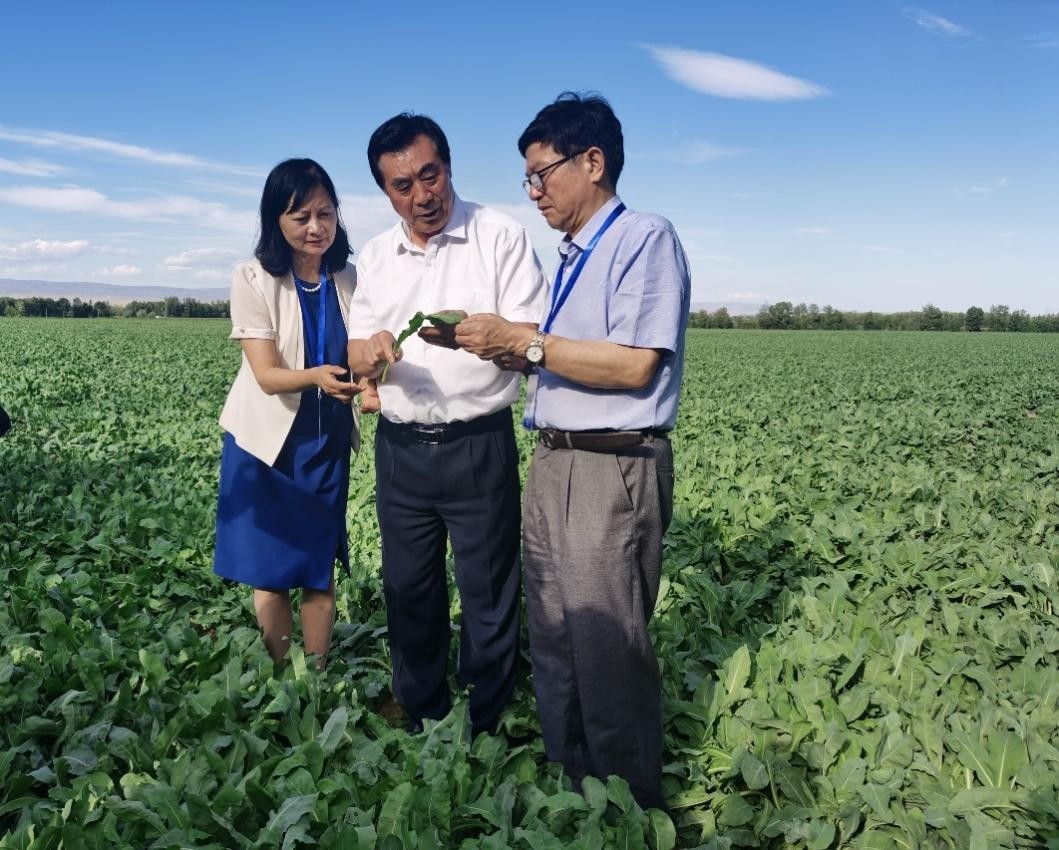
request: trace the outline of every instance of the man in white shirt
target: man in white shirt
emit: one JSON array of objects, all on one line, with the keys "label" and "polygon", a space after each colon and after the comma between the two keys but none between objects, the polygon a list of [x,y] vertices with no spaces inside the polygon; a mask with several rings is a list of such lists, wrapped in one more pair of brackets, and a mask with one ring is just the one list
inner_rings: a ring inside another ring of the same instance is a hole
[{"label": "man in white shirt", "polygon": [[402,220],[364,245],[357,262],[357,287],[349,313],[349,364],[356,376],[377,378],[382,413],[376,439],[377,509],[382,539],[382,567],[393,669],[392,690],[416,729],[424,718],[442,718],[452,706],[446,678],[449,649],[449,607],[445,566],[446,538],[451,540],[462,607],[458,681],[469,688],[472,730],[491,732],[513,689],[518,648],[520,579],[520,509],[518,463],[510,407],[517,400],[520,375],[456,349],[451,332],[428,329],[396,346],[396,336],[417,312],[497,313],[510,321],[534,327],[543,309],[546,283],[525,229],[510,217],[458,198],[451,184],[451,157],[443,130],[428,117],[403,112],[381,125],[372,135],[367,151],[371,171]]}]

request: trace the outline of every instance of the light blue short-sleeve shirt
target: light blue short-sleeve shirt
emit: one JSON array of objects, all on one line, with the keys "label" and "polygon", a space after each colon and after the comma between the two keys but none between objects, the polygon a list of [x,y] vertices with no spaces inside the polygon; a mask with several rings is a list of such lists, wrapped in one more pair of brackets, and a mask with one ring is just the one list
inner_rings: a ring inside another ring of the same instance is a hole
[{"label": "light blue short-sleeve shirt", "polygon": [[[536,384],[526,405],[535,427],[577,431],[609,429],[617,430],[672,429],[676,419],[684,357],[684,336],[690,307],[690,278],[685,253],[671,223],[658,215],[625,210],[607,229],[590,255],[565,302],[556,314],[549,331],[574,340],[603,340],[627,346],[659,349],[662,353],[660,364],[651,382],[641,390],[591,388],[561,378],[545,368],[538,370]],[[620,200],[616,197],[607,202],[573,238],[565,238],[559,249],[564,288],[582,252]]]}]

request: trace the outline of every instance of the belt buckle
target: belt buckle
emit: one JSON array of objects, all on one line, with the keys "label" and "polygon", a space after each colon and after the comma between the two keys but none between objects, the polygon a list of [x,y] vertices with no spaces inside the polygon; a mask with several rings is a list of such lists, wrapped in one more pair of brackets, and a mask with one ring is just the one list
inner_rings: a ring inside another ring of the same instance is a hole
[{"label": "belt buckle", "polygon": [[439,445],[444,442],[445,430],[443,426],[431,425],[414,425],[412,428],[412,435],[417,442],[428,445]]}]

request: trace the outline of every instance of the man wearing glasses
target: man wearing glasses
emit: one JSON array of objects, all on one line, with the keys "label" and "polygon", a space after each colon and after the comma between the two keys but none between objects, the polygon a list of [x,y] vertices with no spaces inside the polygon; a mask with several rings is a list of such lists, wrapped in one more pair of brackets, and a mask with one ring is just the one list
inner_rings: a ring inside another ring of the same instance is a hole
[{"label": "man wearing glasses", "polygon": [[690,295],[686,256],[671,224],[664,218],[627,209],[615,192],[624,159],[621,125],[604,98],[565,93],[538,113],[518,141],[528,174],[523,184],[550,226],[564,233],[549,302],[538,331],[515,325],[495,315],[472,315],[457,327],[455,342],[483,359],[508,358],[514,367],[527,362],[535,370],[526,402],[526,423],[540,434],[524,492],[524,567],[534,684],[547,754],[577,782],[585,776],[624,776],[641,806],[665,807],[661,783],[662,751],[661,691],[658,665],[647,629],[659,588],[663,535],[672,514],[673,460],[668,433],[676,420]]}]

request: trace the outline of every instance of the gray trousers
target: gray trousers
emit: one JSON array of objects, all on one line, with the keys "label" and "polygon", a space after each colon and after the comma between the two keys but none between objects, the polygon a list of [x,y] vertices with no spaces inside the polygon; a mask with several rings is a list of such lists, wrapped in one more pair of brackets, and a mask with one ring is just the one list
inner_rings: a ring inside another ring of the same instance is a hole
[{"label": "gray trousers", "polygon": [[641,806],[665,807],[661,787],[662,749],[661,691],[658,664],[647,630],[659,588],[663,534],[672,518],[673,454],[667,438],[651,438],[644,446],[609,453],[536,447],[524,492],[524,572],[533,680],[547,758],[561,763],[576,783],[589,774],[605,780],[611,773],[625,778]]}]

